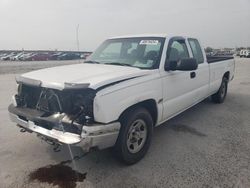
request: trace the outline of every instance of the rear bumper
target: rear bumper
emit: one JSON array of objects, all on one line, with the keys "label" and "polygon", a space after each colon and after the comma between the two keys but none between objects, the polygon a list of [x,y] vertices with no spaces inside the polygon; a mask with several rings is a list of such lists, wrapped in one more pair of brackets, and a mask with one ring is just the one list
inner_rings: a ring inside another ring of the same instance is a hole
[{"label": "rear bumper", "polygon": [[[37,121],[32,121],[30,117],[26,118],[22,113],[22,119],[16,112],[17,107],[10,105],[9,108],[9,114],[11,121],[15,122],[21,128],[29,132],[36,133],[39,137],[44,137],[54,143],[63,144],[67,144],[72,145],[72,144],[80,146],[87,150],[93,147],[97,147],[98,149],[102,149],[114,146],[116,142],[119,133],[120,127],[120,123],[116,122],[108,124],[94,124],[90,126],[83,126],[81,134],[77,134],[63,131],[55,129],[48,129],[39,125],[35,123]],[[58,124],[58,121],[53,122]],[[62,118],[61,115],[57,117]]]}]

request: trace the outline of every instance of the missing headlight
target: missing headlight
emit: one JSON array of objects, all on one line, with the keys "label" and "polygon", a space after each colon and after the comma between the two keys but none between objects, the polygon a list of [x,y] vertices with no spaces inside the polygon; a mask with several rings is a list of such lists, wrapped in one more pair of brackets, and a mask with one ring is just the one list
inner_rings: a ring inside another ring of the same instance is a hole
[{"label": "missing headlight", "polygon": [[16,98],[17,106],[29,108],[34,109],[41,111],[46,112],[44,116],[49,116],[56,113],[61,113],[59,114],[65,113],[69,117],[73,124],[74,122],[82,125],[87,124],[93,122],[93,103],[96,92],[95,90],[89,88],[77,89],[72,89],[58,90],[27,85],[23,84],[19,84],[18,93],[15,97]]}]

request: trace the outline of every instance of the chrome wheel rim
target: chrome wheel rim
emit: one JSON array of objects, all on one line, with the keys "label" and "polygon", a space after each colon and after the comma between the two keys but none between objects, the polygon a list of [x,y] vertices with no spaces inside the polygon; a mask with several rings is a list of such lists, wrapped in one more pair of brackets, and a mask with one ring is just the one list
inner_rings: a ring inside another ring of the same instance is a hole
[{"label": "chrome wheel rim", "polygon": [[147,137],[147,128],[146,124],[143,120],[139,119],[135,121],[134,121],[130,127],[128,132],[127,139],[127,147],[130,153],[136,153],[140,151],[144,145]]}]

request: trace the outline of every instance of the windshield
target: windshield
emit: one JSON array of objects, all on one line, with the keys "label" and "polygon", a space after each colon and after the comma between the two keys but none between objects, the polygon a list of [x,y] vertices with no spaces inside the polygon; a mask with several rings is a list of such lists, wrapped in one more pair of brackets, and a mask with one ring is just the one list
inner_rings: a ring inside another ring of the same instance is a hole
[{"label": "windshield", "polygon": [[146,69],[154,69],[159,67],[160,60],[163,46],[165,39],[160,37],[135,37],[137,38],[132,38],[110,39],[105,41],[88,59],[87,63],[96,63],[116,65],[136,67]]}]

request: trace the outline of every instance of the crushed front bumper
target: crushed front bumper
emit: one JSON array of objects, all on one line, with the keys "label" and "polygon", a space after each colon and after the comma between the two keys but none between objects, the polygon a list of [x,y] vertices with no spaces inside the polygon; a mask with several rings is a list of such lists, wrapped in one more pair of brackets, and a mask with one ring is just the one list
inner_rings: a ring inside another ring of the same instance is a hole
[{"label": "crushed front bumper", "polygon": [[[53,142],[60,144],[67,144],[72,145],[72,144],[80,146],[86,150],[89,150],[90,148],[97,147],[98,149],[102,149],[114,146],[116,142],[119,133],[120,127],[120,123],[116,122],[108,124],[95,124],[88,126],[83,126],[81,134],[77,134],[52,128],[53,129],[48,129],[45,127],[43,127],[36,123],[36,119],[42,120],[40,119],[44,117],[39,116],[39,112],[35,113],[33,109],[18,108],[12,104],[8,107],[10,119],[14,122],[25,131],[37,133],[38,136],[43,137]],[[49,118],[43,120],[43,122],[48,120],[50,124],[51,123],[58,124],[62,119],[66,115],[58,114],[53,117],[53,121]]]}]

